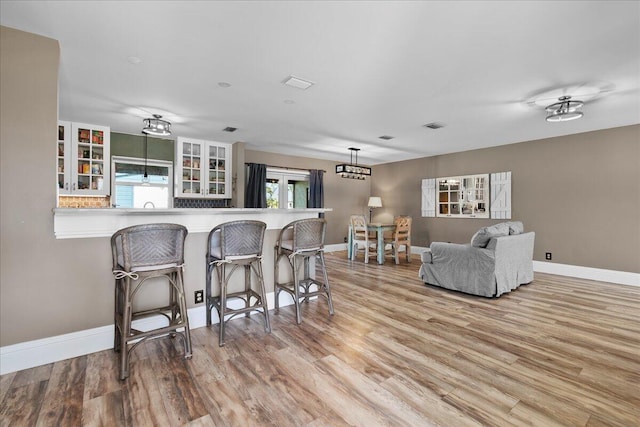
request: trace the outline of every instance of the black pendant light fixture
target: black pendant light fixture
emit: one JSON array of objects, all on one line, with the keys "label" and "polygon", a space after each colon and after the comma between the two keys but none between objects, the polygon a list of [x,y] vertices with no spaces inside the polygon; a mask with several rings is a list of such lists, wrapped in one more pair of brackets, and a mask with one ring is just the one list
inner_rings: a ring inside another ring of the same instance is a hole
[{"label": "black pendant light fixture", "polygon": [[148,174],[147,168],[148,150],[148,140],[147,133],[142,132],[144,133],[144,174],[142,180],[142,185],[150,185],[150,180]]},{"label": "black pendant light fixture", "polygon": [[[343,178],[355,179],[364,180],[366,176],[371,176],[371,168],[358,165],[358,159],[357,159],[359,148],[350,147],[349,149],[351,152],[351,159],[349,164],[340,164],[336,165],[336,173]],[[356,156],[355,165],[353,162],[353,155],[355,151],[355,158]]]}]

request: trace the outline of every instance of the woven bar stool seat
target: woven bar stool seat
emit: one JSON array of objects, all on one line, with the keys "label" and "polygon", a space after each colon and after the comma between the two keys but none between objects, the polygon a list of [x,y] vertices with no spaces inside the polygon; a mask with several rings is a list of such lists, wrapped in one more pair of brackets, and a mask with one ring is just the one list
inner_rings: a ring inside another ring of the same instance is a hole
[{"label": "woven bar stool seat", "polygon": [[[321,296],[327,299],[330,315],[334,314],[331,292],[324,259],[324,243],[326,227],[326,221],[320,217],[313,219],[305,219],[292,222],[284,227],[280,233],[275,247],[274,287],[276,313],[279,309],[279,292],[284,291],[292,296],[295,307],[297,325],[301,323],[300,301],[309,302],[309,298],[316,296]],[[279,266],[282,260],[286,260],[287,265],[291,268],[292,281],[286,282],[280,282]],[[316,261],[315,267],[321,271],[322,280],[310,277],[310,262],[312,258]]]},{"label": "woven bar stool seat", "polygon": [[[129,375],[129,360],[131,352],[141,343],[150,338],[166,335],[179,336],[183,341],[185,358],[191,358],[192,352],[189,326],[183,282],[184,244],[188,230],[180,224],[147,224],[128,227],[120,230],[112,235],[111,242],[113,261],[113,272],[115,279],[115,298],[114,321],[115,325],[114,350],[120,353],[120,379],[125,380]],[[134,298],[144,285],[148,288],[160,287],[168,283],[169,287],[168,304],[164,306],[141,309],[134,308]],[[167,319],[166,325],[143,331],[132,328],[132,322],[137,319],[160,314]]]},{"label": "woven bar stool seat", "polygon": [[[239,220],[221,224],[215,227],[210,231],[207,243],[206,266],[206,322],[209,327],[212,323],[211,310],[216,308],[219,318],[219,346],[225,346],[225,324],[234,317],[243,313],[248,317],[252,311],[263,312],[265,332],[271,333],[262,265],[262,255],[264,236],[266,224],[260,221],[246,220]],[[228,293],[229,282],[234,272],[242,266],[244,271],[244,289]],[[214,269],[216,274],[220,288],[218,295],[212,295],[212,278]],[[235,307],[229,306],[234,300],[244,302]],[[252,277],[256,277],[257,289],[252,288]]]}]

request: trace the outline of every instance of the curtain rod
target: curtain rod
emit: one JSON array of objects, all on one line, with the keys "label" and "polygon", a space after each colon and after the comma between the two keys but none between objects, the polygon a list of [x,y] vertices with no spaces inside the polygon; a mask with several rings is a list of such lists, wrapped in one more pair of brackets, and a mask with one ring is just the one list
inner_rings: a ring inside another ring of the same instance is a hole
[{"label": "curtain rod", "polygon": [[[283,169],[290,170],[308,171],[311,169],[295,168],[284,166],[270,165],[266,165],[266,167],[273,168]],[[257,164],[254,162],[245,162],[245,166],[252,164]],[[327,172],[326,170],[322,170],[322,172],[326,173]]]}]

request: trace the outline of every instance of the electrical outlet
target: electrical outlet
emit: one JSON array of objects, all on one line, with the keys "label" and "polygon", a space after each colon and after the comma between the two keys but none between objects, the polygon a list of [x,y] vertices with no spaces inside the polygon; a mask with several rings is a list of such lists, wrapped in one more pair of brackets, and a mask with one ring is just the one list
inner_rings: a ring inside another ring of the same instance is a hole
[{"label": "electrical outlet", "polygon": [[347,237],[345,235],[344,239],[344,243],[347,243],[348,241]]},{"label": "electrical outlet", "polygon": [[545,255],[545,259],[548,260],[552,260],[552,253],[550,252],[546,252]]},{"label": "electrical outlet", "polygon": [[194,291],[194,300],[195,304],[203,303],[204,301],[204,291],[202,290],[198,290]]}]

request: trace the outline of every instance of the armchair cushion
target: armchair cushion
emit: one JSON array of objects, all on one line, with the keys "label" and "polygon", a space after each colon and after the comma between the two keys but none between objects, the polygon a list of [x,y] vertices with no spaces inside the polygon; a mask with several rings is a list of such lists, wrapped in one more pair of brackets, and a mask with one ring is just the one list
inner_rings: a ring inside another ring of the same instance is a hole
[{"label": "armchair cushion", "polygon": [[522,234],[524,231],[524,227],[522,222],[518,221],[512,221],[504,223],[507,224],[509,228],[509,235],[515,235]]},{"label": "armchair cushion", "polygon": [[481,248],[485,248],[491,239],[491,238],[510,235],[509,234],[510,229],[508,223],[501,223],[490,226],[484,227],[478,230],[474,235],[471,240],[471,246]]},{"label": "armchair cushion", "polygon": [[432,254],[430,248],[428,248],[423,252],[421,254],[421,261],[424,263],[431,263],[432,261]]}]

